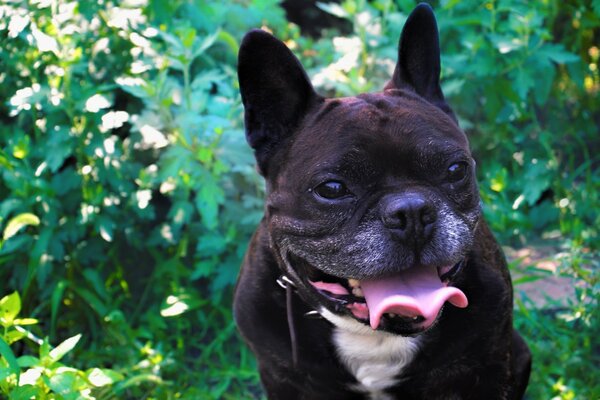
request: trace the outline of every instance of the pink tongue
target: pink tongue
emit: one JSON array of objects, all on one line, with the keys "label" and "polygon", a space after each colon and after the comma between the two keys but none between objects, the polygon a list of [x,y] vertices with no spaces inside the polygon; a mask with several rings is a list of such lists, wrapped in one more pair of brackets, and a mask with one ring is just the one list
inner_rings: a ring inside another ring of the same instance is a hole
[{"label": "pink tongue", "polygon": [[369,312],[370,324],[373,329],[377,328],[384,313],[394,313],[401,316],[410,317],[422,316],[425,320],[421,324],[426,328],[433,324],[443,304],[447,301],[459,308],[464,308],[469,304],[465,294],[458,288],[444,286],[438,276],[436,267],[416,267],[402,272],[394,277],[371,280],[361,280],[360,284],[368,306]]}]

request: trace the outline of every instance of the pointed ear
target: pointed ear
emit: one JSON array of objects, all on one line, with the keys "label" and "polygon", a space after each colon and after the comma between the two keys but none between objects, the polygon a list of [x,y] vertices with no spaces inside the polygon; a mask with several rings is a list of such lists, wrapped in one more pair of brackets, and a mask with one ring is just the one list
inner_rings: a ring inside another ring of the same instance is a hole
[{"label": "pointed ear", "polygon": [[391,81],[386,85],[385,89],[395,88],[412,90],[422,97],[442,110],[456,121],[454,113],[445,101],[439,81],[440,75],[440,59],[439,36],[435,16],[431,7],[425,3],[421,3],[412,11],[405,24],[399,42],[398,61]]},{"label": "pointed ear", "polygon": [[283,43],[265,31],[253,30],[246,34],[240,47],[238,58],[238,75],[242,100],[245,111],[245,126],[247,142],[254,149],[260,173],[264,175],[267,171],[269,161],[282,142],[291,135],[305,115],[310,105],[320,98],[315,92],[305,71],[299,61]]}]

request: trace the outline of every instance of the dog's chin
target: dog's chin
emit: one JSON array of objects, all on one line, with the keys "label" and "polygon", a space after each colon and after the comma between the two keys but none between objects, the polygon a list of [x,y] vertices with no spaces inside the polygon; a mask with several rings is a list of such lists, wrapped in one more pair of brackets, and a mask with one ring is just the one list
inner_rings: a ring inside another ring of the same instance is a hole
[{"label": "dog's chin", "polygon": [[[288,255],[288,266],[292,266],[304,292],[309,296],[313,305],[323,306],[335,314],[341,316],[349,316],[374,330],[383,331],[404,336],[415,336],[432,328],[438,321],[446,302],[462,308],[467,306],[466,296],[458,289],[453,287],[453,283],[461,273],[466,263],[466,258],[450,265],[435,267],[413,266],[402,270],[398,275],[370,280],[349,279],[329,274],[316,267],[299,257]],[[418,286],[430,286],[425,290]],[[424,272],[427,268],[431,272]]]}]

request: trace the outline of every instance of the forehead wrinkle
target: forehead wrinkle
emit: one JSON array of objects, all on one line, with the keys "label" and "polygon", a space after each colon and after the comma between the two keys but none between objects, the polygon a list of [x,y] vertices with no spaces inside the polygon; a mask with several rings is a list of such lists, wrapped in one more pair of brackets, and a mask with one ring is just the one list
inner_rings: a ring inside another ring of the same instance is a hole
[{"label": "forehead wrinkle", "polygon": [[[323,168],[346,169],[356,164],[364,164],[369,159],[368,154],[381,154],[388,162],[400,158],[405,160],[440,148],[461,149],[469,153],[468,144],[465,135],[445,113],[418,97],[382,94],[365,94],[354,97],[326,99],[321,107],[304,121],[303,126],[295,136],[289,149],[294,154],[295,168],[314,171]],[[444,138],[444,144],[440,146],[440,135]],[[371,152],[364,151],[371,146],[375,146]]]}]

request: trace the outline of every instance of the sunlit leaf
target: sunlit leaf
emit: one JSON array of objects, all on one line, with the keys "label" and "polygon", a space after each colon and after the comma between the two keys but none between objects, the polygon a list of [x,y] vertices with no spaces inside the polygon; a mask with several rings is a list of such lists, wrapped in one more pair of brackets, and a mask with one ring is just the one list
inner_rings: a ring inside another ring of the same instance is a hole
[{"label": "sunlit leaf", "polygon": [[107,369],[94,368],[87,371],[86,374],[88,379],[93,386],[100,387],[110,385],[114,384],[114,383],[124,379],[123,375],[111,370]]},{"label": "sunlit leaf", "polygon": [[33,318],[19,318],[17,319],[16,319],[12,322],[16,325],[30,325],[37,324],[38,322],[38,320]]},{"label": "sunlit leaf", "polygon": [[49,354],[50,358],[55,362],[60,360],[67,353],[73,349],[77,344],[81,338],[83,334],[77,334],[77,335],[70,337],[50,351]]},{"label": "sunlit leaf", "polygon": [[160,311],[161,316],[166,317],[171,317],[179,315],[183,313],[189,309],[189,305],[180,298],[176,296],[170,295],[166,301],[167,307]]},{"label": "sunlit leaf", "polygon": [[3,239],[6,240],[13,236],[22,228],[29,225],[31,226],[35,226],[39,225],[40,221],[38,217],[33,214],[29,213],[22,213],[11,219],[6,226],[3,233]]},{"label": "sunlit leaf", "polygon": [[14,324],[14,320],[19,313],[21,309],[21,300],[18,292],[16,291],[11,294],[4,297],[0,300],[0,324],[5,327],[8,327]]},{"label": "sunlit leaf", "polygon": [[329,3],[317,2],[316,4],[319,8],[328,13],[339,18],[346,18],[350,16],[347,11],[338,4],[336,3]]}]

